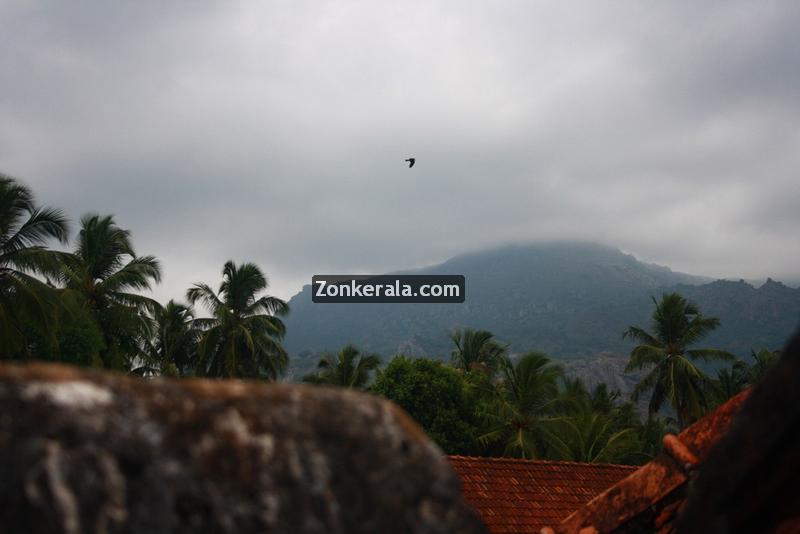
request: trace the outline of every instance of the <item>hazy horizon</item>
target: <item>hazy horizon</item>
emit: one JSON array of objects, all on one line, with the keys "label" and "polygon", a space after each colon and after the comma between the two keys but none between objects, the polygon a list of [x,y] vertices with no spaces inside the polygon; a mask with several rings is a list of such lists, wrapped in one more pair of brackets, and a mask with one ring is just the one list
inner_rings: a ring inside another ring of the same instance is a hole
[{"label": "hazy horizon", "polygon": [[[631,0],[608,4],[582,2],[485,4],[474,2],[349,3],[263,2],[140,4],[1,2],[0,169],[32,187],[39,203],[63,208],[76,226],[85,212],[112,213],[121,227],[131,230],[137,252],[160,258],[165,280],[153,293],[159,300],[180,299],[195,281],[218,285],[225,260],[254,261],[269,276],[272,294],[288,299],[319,273],[377,273],[433,265],[469,251],[545,239],[594,241],[617,247],[644,261],[699,276],[800,283],[800,178],[800,31],[800,4],[791,1],[645,4]],[[403,160],[417,158],[411,170]]]},{"label": "hazy horizon", "polygon": [[[709,282],[718,280],[737,281],[743,280],[754,287],[760,287],[770,278],[775,281],[794,288],[800,287],[800,277],[783,279],[768,275],[762,277],[750,278],[738,276],[714,276],[680,271],[659,263],[645,260],[632,251],[626,251],[614,246],[613,244],[575,239],[569,240],[546,240],[530,241],[507,242],[478,249],[469,250],[437,262],[409,267],[397,267],[386,272],[374,273],[336,273],[340,274],[352,274],[356,275],[371,274],[386,274],[412,272],[422,269],[437,267],[459,257],[485,253],[500,252],[507,248],[522,247],[534,247],[540,245],[558,244],[577,245],[599,245],[617,250],[626,255],[632,255],[637,261],[647,264],[670,269],[673,273],[694,276],[700,278],[704,278]],[[299,296],[305,288],[311,285],[310,280],[303,282],[301,287],[285,298],[288,298]]]}]

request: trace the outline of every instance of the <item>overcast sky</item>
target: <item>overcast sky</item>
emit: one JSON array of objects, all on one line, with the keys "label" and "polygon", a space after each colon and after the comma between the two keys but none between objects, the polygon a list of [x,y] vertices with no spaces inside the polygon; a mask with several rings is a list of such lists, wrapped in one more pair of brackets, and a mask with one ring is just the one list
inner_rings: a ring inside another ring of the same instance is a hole
[{"label": "overcast sky", "polygon": [[[42,203],[64,208],[76,222],[86,212],[113,213],[121,226],[132,230],[137,252],[161,258],[165,276],[158,298],[181,297],[192,282],[218,283],[224,260],[255,261],[269,275],[272,293],[287,299],[316,273],[375,273],[436,263],[458,253],[501,243],[558,238],[598,240],[674,269],[708,276],[800,278],[800,2],[625,2],[464,2],[307,2],[295,0],[264,2],[37,2],[0,0],[0,170],[27,182]],[[418,159],[412,170],[402,161],[411,155]]]}]

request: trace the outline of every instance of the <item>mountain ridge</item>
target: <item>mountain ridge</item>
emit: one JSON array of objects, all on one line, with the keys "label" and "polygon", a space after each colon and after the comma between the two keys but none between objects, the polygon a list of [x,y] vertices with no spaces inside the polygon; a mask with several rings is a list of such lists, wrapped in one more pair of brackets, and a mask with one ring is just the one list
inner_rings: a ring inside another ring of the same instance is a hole
[{"label": "mountain ridge", "polygon": [[465,327],[490,330],[514,352],[540,350],[557,359],[587,358],[605,352],[627,355],[633,344],[621,338],[622,331],[631,323],[648,328],[653,307],[652,299],[665,292],[677,291],[697,303],[706,315],[719,317],[723,326],[708,337],[706,345],[730,350],[740,356],[760,347],[778,348],[800,321],[800,291],[770,279],[758,289],[744,281],[719,280],[673,271],[667,267],[643,262],[615,248],[595,243],[570,241],[510,245],[458,255],[434,266],[396,271],[389,274],[462,274],[467,278],[466,301],[462,304],[312,304],[308,285],[288,301],[293,312],[287,319],[286,348],[301,367],[324,351],[336,350],[346,343],[355,343],[360,349],[387,357],[397,353],[447,359],[451,350],[448,332]]}]

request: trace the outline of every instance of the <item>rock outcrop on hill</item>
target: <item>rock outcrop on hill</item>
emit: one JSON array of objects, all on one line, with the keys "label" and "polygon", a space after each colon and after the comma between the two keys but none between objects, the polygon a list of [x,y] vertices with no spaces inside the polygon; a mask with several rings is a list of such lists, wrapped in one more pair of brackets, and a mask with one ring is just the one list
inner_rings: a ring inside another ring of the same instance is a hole
[{"label": "rock outcrop on hill", "polygon": [[294,385],[268,385],[243,381],[144,380],[56,365],[4,366],[0,366],[0,524],[3,532],[36,533],[167,533],[200,532],[231,533],[280,532],[303,533],[483,533],[485,528],[461,498],[459,484],[445,457],[401,410],[379,398],[340,390]]},{"label": "rock outcrop on hill", "polygon": [[556,359],[593,358],[602,351],[627,356],[636,343],[621,336],[631,324],[649,329],[654,308],[652,297],[660,299],[663,293],[676,292],[697,304],[706,316],[720,318],[721,326],[704,339],[701,347],[727,350],[746,359],[752,350],[777,350],[800,322],[800,290],[769,279],[765,284],[708,279],[675,272],[667,268],[642,262],[616,249],[591,243],[557,242],[504,247],[455,257],[441,264],[411,272],[415,274],[458,274],[466,276],[466,299],[464,303],[400,304],[313,304],[309,285],[289,301],[292,312],[286,319],[287,333],[284,345],[290,353],[293,377],[298,379],[315,368],[321,354],[352,343],[366,353],[376,352],[386,359],[398,353],[448,360],[453,349],[448,333],[463,328],[484,329],[493,332],[499,341],[510,344],[511,352],[541,351]]}]

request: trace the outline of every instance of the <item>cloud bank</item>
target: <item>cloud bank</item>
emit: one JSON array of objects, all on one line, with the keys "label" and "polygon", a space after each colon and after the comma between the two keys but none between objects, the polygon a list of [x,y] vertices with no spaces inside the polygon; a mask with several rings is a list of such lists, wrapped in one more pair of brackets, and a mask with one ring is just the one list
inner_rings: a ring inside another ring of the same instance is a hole
[{"label": "cloud bank", "polygon": [[[378,273],[434,263],[461,252],[507,242],[566,237],[601,241],[678,270],[713,276],[800,278],[800,177],[800,4],[793,2],[660,3],[512,2],[499,5],[482,2],[318,2],[142,3],[11,3],[0,4],[4,30],[0,38],[0,170],[26,181],[44,204],[64,207],[76,222],[84,212],[114,213],[120,225],[132,230],[139,253],[157,255],[164,263],[165,279],[156,296],[180,298],[193,281],[218,282],[224,260],[256,261],[270,276],[273,293],[288,298],[316,273]],[[418,159],[412,170],[402,161],[411,155]]]}]

